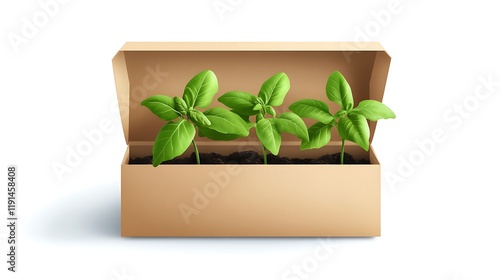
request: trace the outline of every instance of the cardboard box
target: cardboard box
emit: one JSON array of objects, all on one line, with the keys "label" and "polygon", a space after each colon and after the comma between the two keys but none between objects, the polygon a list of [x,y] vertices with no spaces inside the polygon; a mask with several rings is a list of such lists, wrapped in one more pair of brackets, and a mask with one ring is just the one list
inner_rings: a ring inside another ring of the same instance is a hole
[{"label": "cardboard box", "polygon": [[[290,104],[300,99],[311,98],[323,100],[333,109],[337,105],[327,100],[325,90],[326,81],[333,71],[339,70],[350,83],[356,104],[365,99],[382,100],[390,62],[390,57],[378,43],[177,43],[126,43],[113,59],[115,78],[125,138],[128,146],[121,168],[121,236],[380,236],[380,165],[372,148],[366,152],[354,144],[347,143],[346,152],[358,157],[369,159],[371,164],[352,165],[161,165],[155,168],[151,165],[129,165],[129,159],[151,155],[153,142],[164,122],[139,103],[144,99],[155,94],[181,96],[187,82],[197,73],[206,69],[214,71],[219,81],[219,90],[212,105],[223,106],[215,100],[226,91],[241,90],[256,94],[265,80],[277,72],[285,72],[290,78],[291,88],[278,113],[286,111]],[[227,142],[212,141],[205,138],[196,138],[200,152],[217,152],[226,155],[235,151],[250,150],[261,151],[253,129],[248,138]],[[334,129],[331,143],[322,149],[301,151],[299,141],[291,135],[284,135],[280,155],[291,157],[313,157],[340,151],[340,139]],[[377,123],[370,122],[371,142]],[[193,153],[191,148],[185,155]]]}]

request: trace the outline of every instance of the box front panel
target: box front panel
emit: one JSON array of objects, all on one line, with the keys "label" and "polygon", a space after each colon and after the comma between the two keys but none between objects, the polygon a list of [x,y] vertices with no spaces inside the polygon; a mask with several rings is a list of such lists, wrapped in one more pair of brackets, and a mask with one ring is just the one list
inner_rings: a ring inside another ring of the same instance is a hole
[{"label": "box front panel", "polygon": [[199,166],[187,165],[173,165],[154,167],[147,165],[122,165],[122,236],[380,236],[380,168],[379,164],[355,165],[203,165]]}]

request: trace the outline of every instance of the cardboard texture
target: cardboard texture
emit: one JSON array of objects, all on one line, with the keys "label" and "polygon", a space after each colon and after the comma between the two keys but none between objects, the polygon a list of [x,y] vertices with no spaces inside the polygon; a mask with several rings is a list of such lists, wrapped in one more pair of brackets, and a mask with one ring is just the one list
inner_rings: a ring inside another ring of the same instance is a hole
[{"label": "cardboard texture", "polygon": [[[205,69],[214,70],[219,82],[219,90],[212,105],[223,106],[215,100],[226,91],[239,90],[257,94],[263,81],[278,72],[284,72],[290,77],[291,89],[277,113],[286,111],[291,103],[304,98],[324,100],[334,111],[336,105],[326,98],[325,87],[328,76],[338,69],[350,83],[356,104],[365,99],[382,100],[390,62],[390,58],[379,43],[175,43],[126,43],[113,59],[116,86],[125,138],[128,146],[121,168],[121,236],[380,236],[380,165],[372,148],[366,152],[354,144],[348,142],[345,151],[359,158],[370,159],[370,164],[357,165],[161,165],[155,168],[151,165],[128,165],[129,159],[151,155],[153,142],[159,130],[166,123],[139,104],[143,99],[156,94],[182,96],[185,85],[194,75]],[[226,155],[235,151],[254,150],[260,153],[260,145],[253,129],[250,137],[228,142],[217,142],[202,138],[196,138],[200,152],[217,152]],[[299,151],[300,143],[294,136],[284,134],[280,155],[291,157],[312,157],[340,151],[340,140],[335,131],[330,144],[321,149]],[[370,121],[371,141],[377,124]],[[184,155],[193,153],[191,147]]]}]

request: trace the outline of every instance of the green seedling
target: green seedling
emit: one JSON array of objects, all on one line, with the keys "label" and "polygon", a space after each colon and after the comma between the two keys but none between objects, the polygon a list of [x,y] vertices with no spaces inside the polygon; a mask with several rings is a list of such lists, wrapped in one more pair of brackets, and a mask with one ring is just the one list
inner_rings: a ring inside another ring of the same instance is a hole
[{"label": "green seedling", "polygon": [[205,70],[193,77],[186,86],[182,98],[176,96],[173,98],[163,95],[155,95],[143,100],[141,104],[149,109],[161,119],[167,122],[160,130],[154,142],[153,149],[153,165],[156,167],[164,161],[172,159],[184,153],[192,143],[195,152],[197,164],[200,164],[200,160],[198,148],[194,139],[197,127],[200,134],[209,138],[238,137],[244,137],[248,136],[248,131],[250,127],[236,114],[226,109],[217,107],[211,108],[202,113],[196,108],[205,108],[210,105],[214,96],[218,90],[218,83],[217,78],[213,72],[209,70]]},{"label": "green seedling", "polygon": [[345,140],[351,141],[357,144],[368,152],[369,146],[370,131],[367,120],[374,121],[381,119],[396,118],[395,114],[390,108],[378,101],[372,100],[363,100],[354,108],[354,102],[350,86],[345,78],[339,71],[335,71],[329,76],[326,87],[326,93],[329,100],[338,104],[340,108],[335,114],[331,114],[328,105],[324,102],[312,99],[305,99],[295,102],[288,108],[302,118],[311,118],[318,121],[308,129],[309,139],[306,141],[302,140],[301,147],[302,150],[320,148],[329,143],[331,139],[331,131],[333,127],[337,128],[339,134],[341,139],[341,164],[344,164],[344,148]]},{"label": "green seedling", "polygon": [[[286,74],[281,72],[276,74],[264,82],[257,96],[255,96],[249,93],[240,91],[232,91],[224,94],[217,100],[226,105],[248,122],[251,126],[256,128],[256,133],[262,145],[264,164],[267,164],[267,150],[277,156],[281,145],[281,132],[292,133],[306,143],[308,139],[307,127],[302,119],[296,114],[291,112],[287,112],[277,115],[274,106],[281,106],[290,88],[290,81]],[[254,122],[250,121],[250,116],[255,116]]]}]

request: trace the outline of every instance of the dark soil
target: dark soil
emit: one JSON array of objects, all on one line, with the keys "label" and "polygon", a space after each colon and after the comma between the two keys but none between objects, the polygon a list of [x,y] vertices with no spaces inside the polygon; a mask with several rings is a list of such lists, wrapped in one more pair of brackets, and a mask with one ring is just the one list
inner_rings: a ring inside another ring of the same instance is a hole
[{"label": "dark soil", "polygon": [[[260,155],[253,151],[245,151],[241,152],[235,152],[227,156],[223,156],[216,153],[200,153],[200,160],[201,164],[263,164],[263,159]],[[268,155],[268,164],[340,164],[340,153],[334,154],[327,154],[317,158],[307,158],[303,159],[297,158],[292,158],[275,156],[271,154]],[[178,158],[161,163],[163,164],[196,164],[196,158],[193,152],[190,157]],[[364,159],[356,160],[349,154],[345,153],[344,156],[344,164],[369,164],[369,160]],[[131,159],[128,164],[152,164],[152,156],[145,156],[147,157]]]}]

